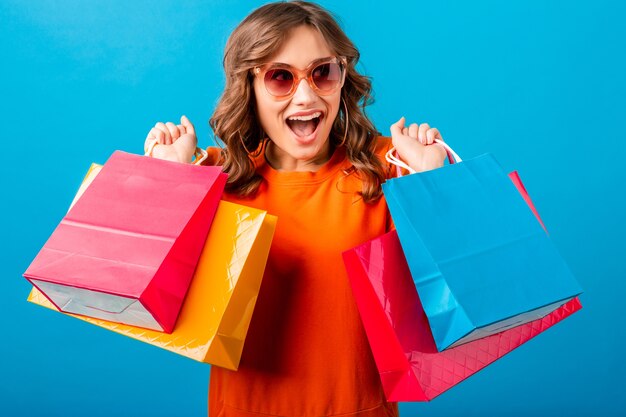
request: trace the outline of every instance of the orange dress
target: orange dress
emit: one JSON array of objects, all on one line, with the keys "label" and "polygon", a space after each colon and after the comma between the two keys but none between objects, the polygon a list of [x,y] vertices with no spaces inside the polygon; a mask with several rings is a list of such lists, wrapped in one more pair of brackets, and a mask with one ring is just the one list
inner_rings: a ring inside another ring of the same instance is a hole
[{"label": "orange dress", "polygon": [[[341,252],[389,231],[391,221],[384,198],[368,205],[355,193],[361,189],[361,182],[354,173],[346,175],[351,166],[343,148],[338,148],[328,162],[316,172],[279,172],[269,166],[262,155],[256,161],[257,171],[264,179],[257,193],[251,198],[242,199],[232,195],[225,195],[226,200],[266,210],[278,218],[277,225],[259,295],[250,325],[239,368],[236,372],[212,366],[209,391],[209,417],[263,417],[267,416],[306,417],[338,416],[347,417],[389,417],[398,415],[397,404],[386,402],[377,371],[352,293],[341,256]],[[391,143],[388,138],[378,138],[378,154],[382,161]],[[217,159],[219,148],[209,148],[211,159]],[[389,175],[392,169],[385,162]]]}]

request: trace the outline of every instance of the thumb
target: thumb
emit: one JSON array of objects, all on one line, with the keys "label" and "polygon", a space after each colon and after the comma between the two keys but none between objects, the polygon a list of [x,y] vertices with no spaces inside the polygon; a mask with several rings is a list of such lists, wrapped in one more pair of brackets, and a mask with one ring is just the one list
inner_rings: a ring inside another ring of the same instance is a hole
[{"label": "thumb", "polygon": [[187,117],[183,115],[182,117],[181,115],[181,124],[185,127],[186,131],[186,133],[195,135],[195,129],[193,125]]},{"label": "thumb", "polygon": [[398,121],[390,126],[390,129],[392,137],[395,136],[401,135],[403,130],[405,126],[405,118],[403,115]]}]

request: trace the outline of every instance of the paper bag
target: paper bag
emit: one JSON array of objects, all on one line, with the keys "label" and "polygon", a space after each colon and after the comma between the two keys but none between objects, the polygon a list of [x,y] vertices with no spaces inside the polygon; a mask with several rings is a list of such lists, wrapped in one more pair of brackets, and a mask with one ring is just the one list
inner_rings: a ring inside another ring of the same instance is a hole
[{"label": "paper bag", "polygon": [[574,298],[542,318],[439,352],[433,338],[428,321],[414,284],[396,232],[393,231],[343,253],[352,289],[379,373],[387,401],[428,401],[477,372],[581,308],[578,298]]},{"label": "paper bag", "polygon": [[564,261],[520,193],[525,193],[524,187],[517,188],[491,154],[456,163],[433,170],[392,179],[383,184],[383,190],[406,258],[438,350],[441,350],[497,333],[544,316],[581,293],[581,289]]},{"label": "paper bag", "polygon": [[[221,201],[218,207],[186,298],[174,330],[171,334],[77,315],[72,316],[104,328],[199,361],[234,370],[238,367],[245,339],[257,298],[277,218],[261,210]],[[27,300],[52,309],[57,309],[34,287]]]},{"label": "paper bag", "polygon": [[116,151],[54,231],[24,275],[37,288],[61,311],[89,316],[167,332],[172,332],[224,187],[226,178],[219,167],[203,167],[167,161]]}]

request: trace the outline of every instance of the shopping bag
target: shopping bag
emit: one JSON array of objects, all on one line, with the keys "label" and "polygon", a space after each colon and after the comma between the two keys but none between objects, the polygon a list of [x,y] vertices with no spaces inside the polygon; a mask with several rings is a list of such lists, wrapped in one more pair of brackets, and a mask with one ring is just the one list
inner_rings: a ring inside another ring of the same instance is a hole
[{"label": "shopping bag", "polygon": [[[263,211],[227,202],[221,200],[205,245],[175,328],[171,334],[77,315],[70,315],[93,324],[198,361],[236,370],[238,366],[247,332],[258,294],[277,218]],[[27,300],[52,309],[57,309],[34,287]]]},{"label": "shopping bag", "polygon": [[[269,215],[264,211],[224,201],[220,201],[175,328],[171,334],[79,315],[68,314],[82,320],[141,341],[199,361],[234,370],[238,367],[245,339],[258,294],[276,223],[276,217]],[[59,310],[34,287],[28,297],[28,301],[55,310]],[[77,195],[78,198],[96,176],[101,167],[93,163]]]},{"label": "shopping bag", "polygon": [[60,223],[23,275],[48,298],[59,310],[166,332],[172,332],[225,184],[226,176],[219,167],[204,167],[161,160],[117,151],[109,159]]},{"label": "shopping bag", "polygon": [[383,190],[406,258],[438,350],[442,350],[490,335],[544,316],[581,293],[581,289],[553,244],[514,184],[492,156],[488,154],[463,162],[447,147],[459,162],[430,171],[392,179],[383,184]]},{"label": "shopping bag", "polygon": [[[71,315],[82,320],[144,342],[179,354],[198,361],[237,370],[245,339],[258,294],[277,218],[261,210],[222,201],[219,205],[174,331],[170,334],[78,315]],[[52,309],[57,309],[34,287],[27,300]]]},{"label": "shopping bag", "polygon": [[581,308],[578,298],[572,299],[543,317],[489,336],[438,352],[429,325],[395,230],[343,253],[343,256],[352,289],[380,376],[384,392],[388,401],[429,401],[570,315]]}]

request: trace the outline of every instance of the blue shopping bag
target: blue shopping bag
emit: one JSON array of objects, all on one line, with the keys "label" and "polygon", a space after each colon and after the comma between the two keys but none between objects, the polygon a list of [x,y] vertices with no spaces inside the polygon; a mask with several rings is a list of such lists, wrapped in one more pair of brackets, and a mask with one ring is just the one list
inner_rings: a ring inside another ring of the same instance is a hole
[{"label": "blue shopping bag", "polygon": [[383,190],[417,289],[439,351],[500,332],[545,316],[582,292],[573,275],[515,185],[492,155],[488,154],[462,162],[448,146],[440,142],[458,162],[434,170],[392,179],[383,184]]}]

